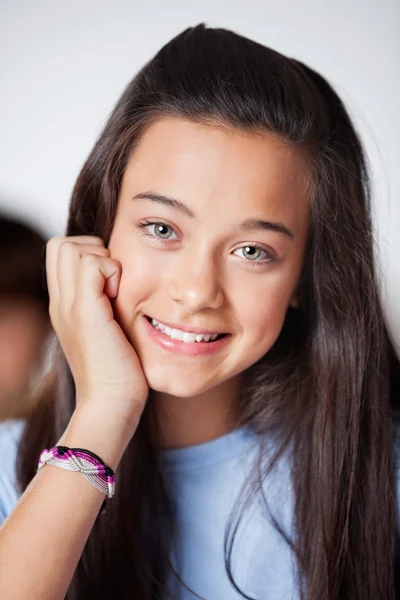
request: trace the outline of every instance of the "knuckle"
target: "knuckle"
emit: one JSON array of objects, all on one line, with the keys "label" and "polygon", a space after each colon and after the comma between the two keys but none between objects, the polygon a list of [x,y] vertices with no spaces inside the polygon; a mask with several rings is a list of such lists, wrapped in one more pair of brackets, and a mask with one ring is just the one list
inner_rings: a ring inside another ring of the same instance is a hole
[{"label": "knuckle", "polygon": [[116,268],[117,268],[118,272],[121,272],[122,270],[122,265],[119,261],[114,259],[110,259],[112,265]]},{"label": "knuckle", "polygon": [[119,263],[116,261],[108,257],[103,259],[103,267],[105,271],[105,272],[110,273],[113,271],[118,270],[119,272]]},{"label": "knuckle", "polygon": [[83,235],[79,236],[71,236],[71,239],[77,243],[77,244],[84,245],[93,245],[97,247],[104,247],[104,242],[100,237],[91,235]]},{"label": "knuckle", "polygon": [[110,251],[106,248],[104,246],[102,247],[97,247],[92,249],[92,252],[98,256],[100,257],[104,257],[106,258],[110,256]]},{"label": "knuckle", "polygon": [[91,240],[92,238],[93,242],[95,242],[103,246],[104,246],[104,242],[103,239],[98,236],[91,236]]},{"label": "knuckle", "polygon": [[46,248],[47,253],[50,253],[56,250],[62,243],[65,239],[65,237],[57,236],[53,236],[47,241]]},{"label": "knuckle", "polygon": [[98,264],[99,260],[99,256],[93,253],[86,253],[82,255],[81,261],[84,266],[91,267]]},{"label": "knuckle", "polygon": [[59,253],[63,253],[76,252],[76,244],[72,241],[67,238],[63,238],[60,242],[59,247]]}]

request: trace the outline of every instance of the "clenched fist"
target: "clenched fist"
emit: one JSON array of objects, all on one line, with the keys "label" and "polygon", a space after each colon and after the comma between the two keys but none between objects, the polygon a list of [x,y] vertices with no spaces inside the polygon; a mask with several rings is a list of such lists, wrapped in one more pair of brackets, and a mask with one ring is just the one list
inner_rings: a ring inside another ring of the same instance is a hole
[{"label": "clenched fist", "polygon": [[148,393],[148,386],[136,353],[114,317],[110,300],[117,297],[121,275],[121,264],[110,257],[110,253],[100,238],[89,236],[55,237],[48,242],[46,264],[47,276],[50,298],[50,315],[52,323],[69,365],[75,382],[77,408],[83,403],[92,403],[91,409],[106,419],[108,414],[126,420],[135,420],[141,415]]}]

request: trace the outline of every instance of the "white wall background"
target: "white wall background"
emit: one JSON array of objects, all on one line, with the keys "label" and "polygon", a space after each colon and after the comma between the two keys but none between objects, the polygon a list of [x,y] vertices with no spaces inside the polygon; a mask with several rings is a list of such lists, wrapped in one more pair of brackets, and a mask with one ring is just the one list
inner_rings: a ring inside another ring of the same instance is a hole
[{"label": "white wall background", "polygon": [[200,22],[232,29],[306,63],[326,76],[341,95],[355,120],[367,149],[373,172],[376,235],[381,255],[384,302],[395,337],[400,341],[400,177],[399,158],[400,121],[398,115],[400,104],[400,0],[224,0],[159,0],[155,1],[111,0],[0,0],[0,208],[28,218],[48,234],[63,233],[71,189],[81,166],[122,90],[137,71],[165,42],[185,28]]}]

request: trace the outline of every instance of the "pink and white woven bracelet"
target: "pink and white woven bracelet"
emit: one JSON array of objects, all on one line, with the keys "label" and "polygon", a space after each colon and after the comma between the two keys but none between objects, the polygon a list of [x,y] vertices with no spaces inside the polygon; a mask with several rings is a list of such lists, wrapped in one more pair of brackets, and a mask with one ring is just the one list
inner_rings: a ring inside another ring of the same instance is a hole
[{"label": "pink and white woven bracelet", "polygon": [[109,467],[95,454],[88,450],[79,448],[70,448],[63,446],[57,446],[49,450],[43,450],[40,456],[38,466],[38,471],[46,464],[72,471],[76,471],[81,472],[90,483],[102,492],[109,498],[113,497],[115,490],[115,475],[113,470]]}]

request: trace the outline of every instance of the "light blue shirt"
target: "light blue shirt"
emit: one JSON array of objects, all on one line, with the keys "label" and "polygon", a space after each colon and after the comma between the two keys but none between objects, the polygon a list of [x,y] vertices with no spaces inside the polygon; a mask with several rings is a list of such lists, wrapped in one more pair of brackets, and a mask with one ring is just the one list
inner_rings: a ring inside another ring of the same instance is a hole
[{"label": "light blue shirt", "polygon": [[[235,506],[243,484],[252,470],[257,451],[257,437],[250,429],[244,427],[212,441],[183,449],[163,451],[162,458],[168,484],[172,486],[176,500],[177,516],[181,534],[178,547],[172,558],[174,565],[185,583],[198,594],[209,600],[238,600],[243,597],[232,586],[226,573],[224,561],[224,533],[231,510]],[[246,506],[234,543],[232,557],[232,566],[234,578],[241,590],[251,597],[267,600],[297,600],[296,567],[293,554],[282,537],[271,524],[262,500],[253,498],[250,505]],[[16,449],[23,427],[22,421],[11,421],[0,424],[0,523],[6,518],[18,500],[15,472]],[[277,469],[264,484],[263,488],[271,510],[274,516],[287,533],[291,534],[293,504],[288,465],[283,458]],[[170,585],[172,596],[178,600],[194,600],[195,596],[184,589],[174,580]],[[398,501],[400,514],[400,477],[398,477]]]},{"label": "light blue shirt", "polygon": [[11,420],[0,422],[0,525],[11,511],[19,499],[20,493],[19,494],[16,478],[16,460],[18,445],[24,426],[24,420]]}]

